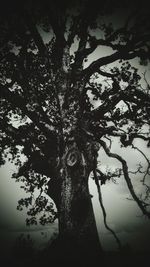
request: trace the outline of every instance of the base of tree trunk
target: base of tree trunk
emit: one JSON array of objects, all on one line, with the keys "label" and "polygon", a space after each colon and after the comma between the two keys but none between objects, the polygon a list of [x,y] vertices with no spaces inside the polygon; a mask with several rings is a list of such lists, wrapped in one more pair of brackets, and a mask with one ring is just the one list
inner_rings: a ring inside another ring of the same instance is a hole
[{"label": "base of tree trunk", "polygon": [[39,258],[35,265],[31,265],[32,267],[36,266],[36,267],[40,266],[45,267],[51,266],[52,267],[58,266],[59,267],[95,267],[114,267],[123,267],[130,266],[132,267],[137,265],[138,266],[143,266],[147,264],[149,257],[149,253],[147,252],[138,252],[125,250],[118,252],[120,251],[101,251],[98,253],[94,253],[93,255],[93,250],[87,253],[86,249],[77,248],[76,246],[66,242],[66,245],[60,243],[63,241],[57,240],[57,241],[51,244],[50,247],[39,255]]},{"label": "base of tree trunk", "polygon": [[58,238],[54,240],[48,248],[44,251],[44,256],[41,258],[49,264],[45,265],[46,266],[50,265],[53,266],[60,266],[60,264],[66,264],[62,266],[71,266],[69,267],[76,266],[93,266],[93,262],[94,263],[101,259],[103,262],[103,252],[100,247],[99,251],[98,248],[93,246],[92,245],[89,249],[88,245],[83,247],[78,244],[74,241],[68,238],[69,239],[62,240],[62,239],[58,237]]}]

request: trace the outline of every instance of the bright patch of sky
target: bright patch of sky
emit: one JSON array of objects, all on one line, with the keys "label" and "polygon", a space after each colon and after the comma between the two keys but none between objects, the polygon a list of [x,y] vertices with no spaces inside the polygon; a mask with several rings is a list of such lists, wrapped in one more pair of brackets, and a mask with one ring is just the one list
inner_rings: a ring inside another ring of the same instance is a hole
[{"label": "bright patch of sky", "polygon": [[[132,199],[130,194],[126,183],[122,175],[121,177],[116,179],[116,184],[110,181],[109,181],[104,185],[101,186],[103,201],[107,214],[107,220],[108,224],[117,234],[123,245],[128,244],[132,250],[148,250],[150,246],[150,241],[148,237],[149,233],[149,221],[142,215],[140,210],[137,205]],[[93,197],[93,205],[95,213],[98,231],[102,244],[106,250],[117,249],[117,245],[112,235],[105,229],[103,221],[103,217],[98,198],[96,191],[96,187],[93,181],[94,180],[90,180],[90,190]],[[144,157],[138,152],[131,149],[124,149],[119,147],[116,140],[114,138],[112,146],[112,152],[124,157],[128,164],[129,170],[137,170],[137,164],[141,163],[145,171],[147,163]],[[99,155],[99,165],[100,169],[104,172],[107,168],[111,170],[121,167],[117,160],[107,157],[105,153],[101,147]],[[138,174],[135,176],[130,175],[131,180],[134,185],[135,191],[138,194],[142,193],[145,189],[139,182],[142,178],[142,174]],[[149,157],[149,150],[146,146],[145,143],[137,139],[134,145],[135,145],[143,149],[145,154]],[[150,177],[147,177],[148,180]],[[143,241],[141,244],[141,240]]]}]

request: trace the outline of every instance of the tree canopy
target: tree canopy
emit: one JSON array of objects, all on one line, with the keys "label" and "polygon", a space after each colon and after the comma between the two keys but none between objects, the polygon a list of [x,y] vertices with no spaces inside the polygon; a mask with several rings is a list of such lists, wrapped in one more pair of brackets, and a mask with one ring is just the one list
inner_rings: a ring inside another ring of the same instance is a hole
[{"label": "tree canopy", "polygon": [[[0,98],[0,165],[5,164],[6,157],[10,156],[10,160],[16,164],[18,172],[12,175],[16,180],[24,183],[24,190],[31,195],[24,199],[19,200],[18,209],[22,209],[23,206],[29,207],[27,223],[36,224],[36,214],[43,212],[39,222],[43,224],[53,221],[57,215],[52,203],[46,198],[46,193],[52,196],[57,207],[57,179],[58,171],[61,172],[60,161],[63,156],[65,145],[75,140],[81,151],[89,151],[88,157],[91,164],[89,173],[96,182],[100,197],[100,185],[104,184],[109,180],[124,178],[128,187],[131,196],[136,202],[144,215],[150,218],[149,202],[150,198],[150,185],[149,181],[150,169],[150,161],[145,152],[136,147],[134,142],[137,138],[145,141],[146,145],[150,147],[150,87],[146,71],[150,58],[150,29],[149,10],[146,2],[137,3],[130,1],[112,1],[108,0],[95,2],[86,0],[78,1],[33,1],[22,3],[18,1],[3,8],[0,20]],[[125,159],[111,150],[112,141],[115,137],[118,141],[120,146],[138,151],[146,161],[147,167],[139,165],[136,170],[130,170]],[[98,156],[103,149],[110,158],[118,160],[121,168],[107,172],[102,171],[101,166],[97,161]],[[143,194],[137,195],[131,179],[139,174],[143,176],[140,181],[144,188]],[[67,165],[73,166],[78,155],[76,151],[67,157]],[[144,74],[139,71],[140,65],[145,69]],[[34,200],[35,192],[39,195]],[[84,166],[84,156],[82,160]]]}]

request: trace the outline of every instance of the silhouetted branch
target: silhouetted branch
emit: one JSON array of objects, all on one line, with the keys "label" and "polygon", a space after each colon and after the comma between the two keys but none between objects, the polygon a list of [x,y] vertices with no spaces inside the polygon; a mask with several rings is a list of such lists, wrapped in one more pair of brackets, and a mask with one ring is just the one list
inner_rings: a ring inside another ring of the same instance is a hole
[{"label": "silhouetted branch", "polygon": [[144,80],[147,86],[146,90],[147,92],[148,95],[150,92],[150,85],[147,80],[146,75],[146,70],[143,75],[144,76]]},{"label": "silhouetted branch", "polygon": [[43,57],[48,56],[48,52],[46,47],[40,34],[37,29],[32,17],[32,15],[30,15],[26,13],[25,12],[24,18],[25,22],[27,25],[31,33],[33,40],[34,38],[35,43],[37,46],[40,53]]},{"label": "silhouetted branch", "polygon": [[112,73],[109,73],[105,71],[103,71],[100,69],[98,69],[97,72],[99,74],[106,77],[114,79],[115,76],[117,76],[117,72],[116,74]]},{"label": "silhouetted branch", "polygon": [[88,80],[91,75],[98,71],[99,68],[103,66],[114,62],[121,59],[126,60],[132,59],[137,57],[148,56],[147,52],[146,52],[142,49],[134,50],[132,46],[132,50],[131,48],[127,46],[125,46],[121,48],[121,49],[114,53],[108,56],[102,57],[92,62],[87,68],[83,70],[82,74],[85,79]]},{"label": "silhouetted branch", "polygon": [[[64,33],[65,26],[65,22],[63,17],[64,13],[63,13],[64,11],[61,4],[59,6],[57,2],[55,1],[47,1],[45,6],[48,17],[54,33],[58,41],[62,41],[61,46],[62,47],[65,42]],[[62,11],[61,9],[62,7]]]},{"label": "silhouetted branch", "polygon": [[129,190],[133,198],[136,202],[143,213],[145,215],[149,218],[150,218],[150,211],[149,213],[146,209],[146,206],[150,205],[146,203],[139,199],[134,190],[131,180],[129,176],[127,163],[126,162],[122,157],[117,154],[110,152],[110,150],[107,146],[105,142],[103,140],[99,140],[99,142],[102,146],[104,150],[109,157],[117,159],[122,165],[122,167],[124,175],[125,180],[127,184]]},{"label": "silhouetted branch", "polygon": [[150,193],[150,186],[148,186],[145,182],[146,176],[149,175],[150,175],[149,171],[150,169],[150,161],[147,156],[143,153],[143,151],[134,145],[132,143],[132,148],[136,149],[141,155],[142,153],[142,155],[145,159],[147,162],[147,169],[143,172],[144,174],[143,179],[141,180],[143,185],[146,187],[146,195],[145,199],[147,199],[149,197]]},{"label": "silhouetted branch", "polygon": [[107,99],[99,106],[90,113],[92,118],[93,115],[93,120],[97,120],[103,117],[105,113],[115,108],[115,107],[121,100],[126,101],[127,101],[130,103],[134,103],[142,107],[143,105],[149,108],[150,106],[150,96],[149,96],[141,90],[129,85],[124,91],[122,90],[119,84],[117,84],[118,88],[116,86],[115,88],[115,92],[112,91],[113,94],[108,95]]},{"label": "silhouetted branch", "polygon": [[119,249],[123,248],[122,247],[121,243],[115,232],[109,227],[107,223],[106,216],[107,216],[106,211],[103,204],[102,195],[100,186],[98,177],[97,176],[96,170],[93,170],[94,177],[95,183],[97,187],[98,194],[100,205],[101,206],[104,220],[104,224],[107,230],[111,232],[111,233],[114,237],[117,243]]}]

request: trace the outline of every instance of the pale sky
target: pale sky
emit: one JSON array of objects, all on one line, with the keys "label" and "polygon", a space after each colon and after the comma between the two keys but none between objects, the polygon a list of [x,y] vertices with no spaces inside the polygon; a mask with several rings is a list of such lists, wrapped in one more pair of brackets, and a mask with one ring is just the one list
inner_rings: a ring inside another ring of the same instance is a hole
[{"label": "pale sky", "polygon": [[[103,186],[102,187],[103,201],[106,209],[107,215],[107,219],[108,223],[115,231],[120,239],[124,245],[127,244],[134,250],[149,250],[150,246],[149,235],[150,237],[150,223],[148,219],[142,216],[141,218],[141,212],[136,203],[127,199],[132,197],[131,196],[128,190],[125,180],[122,177],[117,179],[118,184],[114,184],[110,182]],[[102,221],[102,215],[100,207],[96,197],[93,199],[94,204],[94,208],[97,221],[97,225],[99,232],[100,237],[105,248],[109,250],[116,248],[116,244],[114,239],[110,233],[104,228]],[[140,162],[146,167],[146,163],[139,153],[131,151],[131,149],[127,149],[127,150],[119,148],[115,143],[112,147],[112,151],[115,152],[124,157],[127,162],[130,169],[135,169],[136,164]],[[113,168],[120,167],[116,160],[111,160],[110,158],[106,157],[104,153],[100,153],[101,157],[101,163],[103,168],[107,165]],[[143,190],[138,182],[141,178],[138,174],[137,176],[132,176],[132,180],[136,192],[139,193]],[[147,156],[149,156],[149,152],[144,143],[137,140],[134,144],[140,148],[142,148]],[[93,192],[95,191],[93,186],[92,188]]]}]

